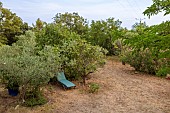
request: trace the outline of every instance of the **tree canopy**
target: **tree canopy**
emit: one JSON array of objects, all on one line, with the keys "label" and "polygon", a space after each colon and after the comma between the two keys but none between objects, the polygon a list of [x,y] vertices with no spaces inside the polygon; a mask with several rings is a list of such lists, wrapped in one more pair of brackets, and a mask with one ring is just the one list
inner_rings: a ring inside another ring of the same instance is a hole
[{"label": "tree canopy", "polygon": [[158,13],[163,11],[164,15],[166,15],[170,14],[170,0],[152,0],[153,2],[153,4],[144,11],[143,14],[148,16],[150,19],[150,15],[151,16],[158,14]]},{"label": "tree canopy", "polygon": [[86,19],[85,19],[77,13],[73,12],[74,13],[69,13],[67,12],[63,14],[59,13],[57,13],[54,18],[54,22],[57,24],[61,24],[61,25],[66,27],[70,32],[74,32],[80,35],[82,38],[86,36],[88,29],[88,23]]},{"label": "tree canopy", "polygon": [[17,14],[11,12],[9,9],[5,8],[3,8],[3,5],[0,1],[0,13],[1,11],[0,16],[0,44],[6,44],[10,45],[15,42],[16,42],[17,39],[14,37],[17,35],[19,35],[25,32],[25,30],[28,30],[28,25],[27,23],[23,23],[22,19],[16,15]]},{"label": "tree canopy", "polygon": [[114,18],[108,18],[108,20],[107,18],[105,22],[104,20],[99,21],[95,21],[93,20],[90,26],[89,30],[89,34],[86,40],[88,40],[93,45],[98,45],[108,50],[109,52],[109,54],[113,54],[113,49],[115,45],[114,44],[115,40],[116,40],[121,37],[121,23],[123,23],[119,20],[115,20]]}]

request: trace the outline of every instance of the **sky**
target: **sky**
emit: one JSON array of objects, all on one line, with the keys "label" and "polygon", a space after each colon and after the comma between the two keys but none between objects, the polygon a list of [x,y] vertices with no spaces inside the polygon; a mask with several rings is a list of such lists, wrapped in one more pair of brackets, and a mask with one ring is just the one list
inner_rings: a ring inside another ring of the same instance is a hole
[{"label": "sky", "polygon": [[58,13],[62,13],[69,12],[69,13],[78,12],[78,14],[86,19],[90,22],[92,21],[90,20],[105,20],[111,17],[114,17],[116,21],[118,19],[123,22],[122,23],[122,27],[127,27],[125,28],[131,29],[132,25],[141,20],[143,22],[145,21],[147,25],[152,25],[159,24],[163,21],[170,20],[170,15],[164,17],[162,13],[160,13],[157,15],[151,17],[150,19],[142,14],[143,11],[152,4],[152,0],[1,0],[2,4],[3,2],[3,7],[10,9],[13,13],[15,13],[20,17],[21,17],[23,21],[29,23],[29,25],[31,25],[39,18],[44,21],[49,23],[53,21],[53,17]]}]

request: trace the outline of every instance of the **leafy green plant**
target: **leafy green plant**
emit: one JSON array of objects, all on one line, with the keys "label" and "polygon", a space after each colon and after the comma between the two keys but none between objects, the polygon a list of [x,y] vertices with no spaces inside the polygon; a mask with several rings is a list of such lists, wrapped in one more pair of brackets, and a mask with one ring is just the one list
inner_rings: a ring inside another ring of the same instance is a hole
[{"label": "leafy green plant", "polygon": [[89,93],[94,93],[98,92],[98,91],[100,88],[99,84],[95,83],[90,83],[89,88]]},{"label": "leafy green plant", "polygon": [[62,27],[63,27],[71,32],[75,32],[76,34],[80,35],[80,37],[84,39],[86,36],[87,38],[88,32],[88,23],[86,19],[85,19],[81,16],[78,15],[80,14],[73,12],[74,13],[69,13],[67,12],[63,14],[59,13],[57,13],[54,18],[54,23],[55,21],[56,25],[60,24],[61,26]]},{"label": "leafy green plant", "polygon": [[153,61],[153,57],[152,57],[150,52],[147,50],[143,51],[137,52],[132,51],[134,52],[127,51],[125,54],[125,56],[122,56],[121,60],[126,63],[130,64],[131,66],[135,68],[136,71],[140,71],[145,72],[152,74],[155,74],[156,72],[156,67],[157,67],[154,60]]},{"label": "leafy green plant", "polygon": [[8,82],[6,86],[7,89],[19,90],[19,86],[17,82],[16,84],[16,81],[12,80],[8,80]]},{"label": "leafy green plant", "polygon": [[48,24],[40,30],[41,31],[36,32],[36,40],[37,44],[40,48],[40,49],[44,48],[45,45],[55,46],[56,45],[61,45],[63,40],[65,40],[69,39],[71,34],[70,31],[67,30],[67,28],[64,28],[66,27],[59,24],[49,23],[51,24]]}]

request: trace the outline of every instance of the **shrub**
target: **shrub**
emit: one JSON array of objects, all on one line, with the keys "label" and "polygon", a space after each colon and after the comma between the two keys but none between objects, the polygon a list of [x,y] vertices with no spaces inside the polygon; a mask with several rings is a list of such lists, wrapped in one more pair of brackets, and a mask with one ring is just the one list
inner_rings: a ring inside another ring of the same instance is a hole
[{"label": "shrub", "polygon": [[64,44],[60,47],[60,49],[61,57],[65,59],[63,63],[63,68],[66,73],[67,77],[76,79],[81,78],[83,78],[83,82],[85,85],[85,77],[90,73],[94,72],[96,69],[98,67],[104,64],[103,62],[105,62],[105,54],[107,53],[105,49],[102,48],[97,46],[93,46],[89,44],[84,40],[78,38],[73,40],[68,40],[62,43]]},{"label": "shrub", "polygon": [[140,71],[145,72],[152,74],[155,74],[156,72],[157,67],[156,62],[156,60],[155,62],[151,54],[148,50],[146,50],[142,52],[136,52],[132,51],[134,52],[126,51],[128,52],[124,54],[126,55],[122,57],[122,61],[127,63],[131,65],[131,66],[135,68],[136,71]]},{"label": "shrub", "polygon": [[122,33],[121,28],[120,26],[122,22],[120,20],[116,20],[113,18],[108,18],[108,20],[107,18],[105,22],[104,20],[98,21],[94,21],[94,19],[91,23],[89,30],[89,36],[85,38],[87,39],[85,40],[89,41],[92,45],[99,45],[99,46],[104,48],[108,50],[108,55],[117,55],[118,53],[118,52],[117,48],[114,47],[117,45],[113,43],[117,40],[117,39],[122,37]]}]

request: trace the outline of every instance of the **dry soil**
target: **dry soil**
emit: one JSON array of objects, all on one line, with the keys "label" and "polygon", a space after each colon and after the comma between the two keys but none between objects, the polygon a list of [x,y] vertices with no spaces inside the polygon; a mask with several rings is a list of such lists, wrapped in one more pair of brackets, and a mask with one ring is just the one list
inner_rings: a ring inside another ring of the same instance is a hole
[{"label": "dry soil", "polygon": [[[94,73],[90,74],[86,81],[87,81],[87,85],[83,87],[78,81],[73,81],[77,86],[77,88],[64,91],[63,88],[56,84],[54,85],[49,85],[44,88],[44,95],[48,98],[49,102],[46,104],[41,106],[37,106],[32,108],[22,107],[24,106],[17,105],[17,101],[18,97],[11,97],[6,95],[7,91],[1,88],[0,93],[0,112],[5,113],[5,112],[10,113],[69,113],[170,113],[170,80],[163,79],[158,77],[155,77],[151,75],[137,72],[133,68],[128,65],[122,65],[120,61],[114,60],[107,60],[107,61],[104,67],[100,68]],[[88,92],[89,88],[89,83],[96,83],[100,85],[99,91],[93,94]]]}]

